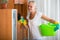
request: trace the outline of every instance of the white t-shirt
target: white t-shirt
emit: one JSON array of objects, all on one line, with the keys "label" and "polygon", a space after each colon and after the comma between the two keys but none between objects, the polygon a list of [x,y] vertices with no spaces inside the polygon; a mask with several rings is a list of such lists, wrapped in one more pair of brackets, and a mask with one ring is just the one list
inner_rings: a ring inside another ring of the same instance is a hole
[{"label": "white t-shirt", "polygon": [[37,39],[35,40],[55,40],[56,38],[56,36],[41,36],[41,35],[39,31],[39,25],[41,24],[42,18],[41,20],[42,13],[41,12],[37,12],[35,16],[32,20],[29,19],[29,15],[27,15],[28,23],[30,30],[31,34],[32,32],[33,40]]},{"label": "white t-shirt", "polygon": [[35,16],[32,20],[29,19],[29,15],[27,16],[29,28],[30,28],[30,32],[32,33],[33,39],[39,40],[39,38],[40,40],[42,36],[40,35],[39,28],[38,28],[41,23],[40,19],[41,20],[40,16],[41,18],[42,14],[41,12],[37,12]]}]

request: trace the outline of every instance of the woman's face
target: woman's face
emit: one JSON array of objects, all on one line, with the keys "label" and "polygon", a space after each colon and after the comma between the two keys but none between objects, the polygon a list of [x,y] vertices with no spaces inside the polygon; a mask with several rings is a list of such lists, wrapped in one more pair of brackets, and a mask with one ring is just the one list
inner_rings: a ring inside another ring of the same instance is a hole
[{"label": "woman's face", "polygon": [[28,5],[28,8],[29,12],[35,12],[36,8],[35,4],[32,2],[31,1]]}]

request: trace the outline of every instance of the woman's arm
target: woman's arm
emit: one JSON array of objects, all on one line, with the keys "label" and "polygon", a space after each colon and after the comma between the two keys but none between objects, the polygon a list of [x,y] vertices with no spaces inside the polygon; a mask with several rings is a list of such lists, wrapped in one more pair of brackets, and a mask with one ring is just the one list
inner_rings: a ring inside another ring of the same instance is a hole
[{"label": "woman's arm", "polygon": [[56,24],[59,23],[55,20],[44,15],[44,14],[40,17],[43,19],[52,23]]},{"label": "woman's arm", "polygon": [[24,25],[26,29],[28,29],[28,25]]},{"label": "woman's arm", "polygon": [[25,28],[28,29],[29,28],[28,24],[28,20],[26,18],[26,24],[24,24]]}]

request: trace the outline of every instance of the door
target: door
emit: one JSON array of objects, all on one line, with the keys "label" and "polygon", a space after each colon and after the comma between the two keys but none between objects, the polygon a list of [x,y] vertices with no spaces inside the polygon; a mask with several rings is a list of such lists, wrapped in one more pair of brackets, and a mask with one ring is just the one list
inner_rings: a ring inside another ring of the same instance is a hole
[{"label": "door", "polygon": [[11,9],[0,9],[0,40],[12,40],[12,13]]}]

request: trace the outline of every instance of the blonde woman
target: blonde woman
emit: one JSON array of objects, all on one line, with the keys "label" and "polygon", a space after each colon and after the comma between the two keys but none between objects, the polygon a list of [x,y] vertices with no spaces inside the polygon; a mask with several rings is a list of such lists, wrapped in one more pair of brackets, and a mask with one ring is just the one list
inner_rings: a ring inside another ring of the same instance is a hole
[{"label": "blonde woman", "polygon": [[43,38],[40,34],[38,27],[41,23],[40,21],[41,19],[42,18],[46,20],[51,22],[55,22],[55,21],[42,14],[42,13],[37,11],[36,8],[37,10],[36,5],[37,4],[33,1],[29,1],[28,6],[28,10],[29,12],[27,16],[28,23],[30,31],[33,37],[33,40],[42,40]]}]

